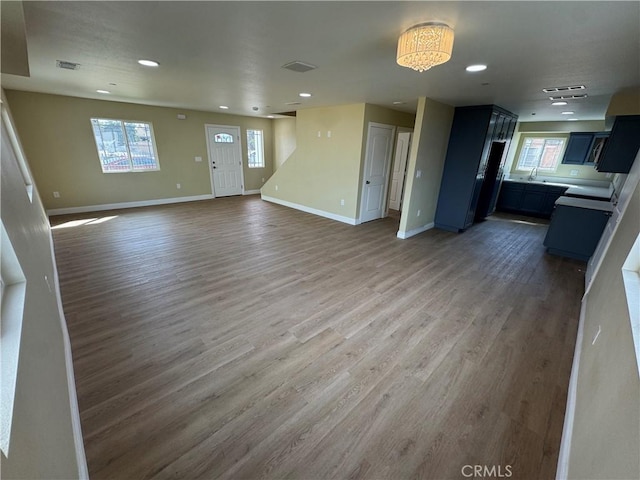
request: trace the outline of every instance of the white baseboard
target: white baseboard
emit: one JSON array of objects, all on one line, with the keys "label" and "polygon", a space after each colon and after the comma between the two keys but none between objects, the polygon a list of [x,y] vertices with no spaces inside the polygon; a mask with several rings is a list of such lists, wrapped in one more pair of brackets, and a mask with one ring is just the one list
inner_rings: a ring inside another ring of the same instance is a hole
[{"label": "white baseboard", "polygon": [[66,372],[72,430],[73,437],[76,456],[76,462],[79,480],[88,480],[89,476],[83,440],[76,388],[72,355],[70,340],[65,316],[62,305],[58,272],[55,257],[53,238],[49,229],[49,236],[53,275],[54,290],[62,332]]},{"label": "white baseboard", "polygon": [[351,225],[356,225],[356,219],[339,215],[298,204],[262,194],[261,199],[273,203],[274,203],[298,210],[334,220]]},{"label": "white baseboard", "polygon": [[397,237],[401,239],[406,239],[431,229],[436,225],[432,222],[428,224],[418,228],[407,231],[405,231],[399,230],[397,233]]},{"label": "white baseboard", "polygon": [[196,201],[215,198],[210,194],[194,196],[169,198],[152,200],[126,202],[75,207],[73,207],[47,210],[47,215],[52,216],[57,215],[92,212],[108,210],[122,209],[149,206]]},{"label": "white baseboard", "polygon": [[585,320],[586,306],[588,299],[588,295],[584,295],[582,301],[578,329],[575,346],[566,405],[564,421],[556,474],[556,480],[566,480],[568,476],[572,437],[574,425],[577,393],[577,387],[579,368],[584,332],[584,324]]},{"label": "white baseboard", "polygon": [[247,190],[243,191],[243,195],[250,195],[259,194],[261,193],[260,189],[257,189],[253,190]]}]

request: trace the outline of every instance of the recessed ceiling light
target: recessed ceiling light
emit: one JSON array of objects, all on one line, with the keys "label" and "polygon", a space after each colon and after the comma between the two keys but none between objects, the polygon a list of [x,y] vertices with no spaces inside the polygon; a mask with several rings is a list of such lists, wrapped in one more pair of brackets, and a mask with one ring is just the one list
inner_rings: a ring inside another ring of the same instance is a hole
[{"label": "recessed ceiling light", "polygon": [[97,93],[104,94],[110,94],[111,92],[107,90],[97,89],[99,90],[96,90]]},{"label": "recessed ceiling light", "polygon": [[403,101],[393,101],[393,105],[403,105],[407,103]]},{"label": "recessed ceiling light", "polygon": [[553,106],[562,106],[567,105],[567,102],[563,101],[557,101],[552,103]]},{"label": "recessed ceiling light", "polygon": [[487,65],[479,64],[475,64],[477,65],[473,65],[467,66],[465,70],[468,72],[478,72],[483,71],[487,69]]},{"label": "recessed ceiling light", "polygon": [[572,111],[564,111],[560,114],[565,115],[572,115],[575,113]]},{"label": "recessed ceiling light", "polygon": [[141,59],[137,62],[141,65],[151,67],[158,67],[159,65],[159,63],[155,61],[151,60]]},{"label": "recessed ceiling light", "polygon": [[267,118],[273,119],[274,117],[275,119],[274,115],[268,115]]},{"label": "recessed ceiling light", "polygon": [[570,118],[566,120],[570,121],[576,121],[579,119],[575,118]]},{"label": "recessed ceiling light", "polygon": [[306,98],[313,96],[312,95],[311,93],[307,93],[303,92],[298,94],[300,95],[298,96]]},{"label": "recessed ceiling light", "polygon": [[229,107],[225,105],[220,105],[219,108],[225,110],[229,109]]}]

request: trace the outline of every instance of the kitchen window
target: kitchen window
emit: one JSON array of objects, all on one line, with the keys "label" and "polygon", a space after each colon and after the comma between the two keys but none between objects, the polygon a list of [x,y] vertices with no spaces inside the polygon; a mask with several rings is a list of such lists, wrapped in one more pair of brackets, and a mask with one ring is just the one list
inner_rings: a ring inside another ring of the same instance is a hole
[{"label": "kitchen window", "polygon": [[561,161],[565,145],[565,138],[535,137],[524,137],[517,163],[517,170],[528,171],[535,169],[540,171],[555,172],[558,165]]},{"label": "kitchen window", "polygon": [[139,172],[152,171],[160,170],[153,132],[151,123],[110,119],[102,119],[92,118],[91,122],[101,167],[103,173]]},{"label": "kitchen window", "polygon": [[264,154],[263,130],[247,130],[248,161],[248,168],[265,168]]}]

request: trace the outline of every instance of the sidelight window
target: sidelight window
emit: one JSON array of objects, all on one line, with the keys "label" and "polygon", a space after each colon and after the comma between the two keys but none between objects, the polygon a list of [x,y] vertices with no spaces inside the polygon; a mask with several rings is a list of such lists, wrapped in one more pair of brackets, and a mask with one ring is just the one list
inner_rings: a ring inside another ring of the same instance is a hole
[{"label": "sidelight window", "polygon": [[247,130],[248,161],[248,168],[265,168],[264,151],[263,130]]},{"label": "sidelight window", "polygon": [[136,172],[155,171],[160,169],[152,127],[150,123],[109,119],[94,119],[91,122],[101,166],[103,173]]}]

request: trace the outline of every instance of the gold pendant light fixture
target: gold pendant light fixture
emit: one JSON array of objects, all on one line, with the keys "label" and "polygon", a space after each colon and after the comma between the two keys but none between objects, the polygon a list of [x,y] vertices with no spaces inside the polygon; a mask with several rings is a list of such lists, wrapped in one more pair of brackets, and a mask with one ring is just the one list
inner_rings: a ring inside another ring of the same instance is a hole
[{"label": "gold pendant light fixture", "polygon": [[434,66],[442,64],[448,61],[451,57],[454,38],[454,30],[445,24],[437,23],[423,23],[410,28],[399,37],[397,52],[397,63],[402,66],[410,68],[420,72],[426,71]]}]

